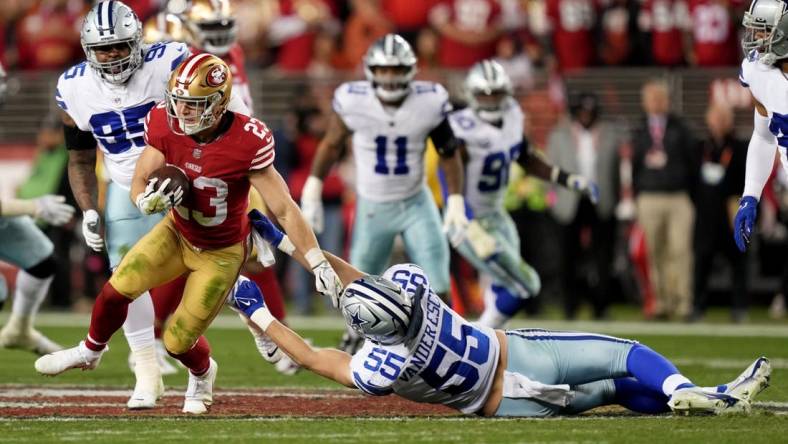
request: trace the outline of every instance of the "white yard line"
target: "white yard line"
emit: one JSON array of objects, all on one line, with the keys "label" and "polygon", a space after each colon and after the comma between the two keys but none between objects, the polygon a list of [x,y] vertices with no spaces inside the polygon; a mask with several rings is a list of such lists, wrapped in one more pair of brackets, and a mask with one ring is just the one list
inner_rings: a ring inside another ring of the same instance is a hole
[{"label": "white yard line", "polygon": [[[2,400],[10,398],[21,399],[44,397],[52,398],[83,397],[128,397],[133,390],[127,389],[117,389],[63,388],[57,387],[53,388],[33,387],[7,387],[0,386],[0,408]],[[273,398],[277,397],[300,398],[363,399],[363,395],[342,390],[320,389],[312,389],[301,391],[274,390],[262,391],[258,389],[252,389],[245,391],[236,389],[231,391],[217,390],[216,395],[221,396],[239,396]],[[166,390],[164,396],[183,396],[183,390]]]},{"label": "white yard line", "polygon": [[[511,329],[522,328],[542,328],[554,330],[585,331],[623,336],[634,335],[725,337],[769,337],[788,338],[788,325],[750,325],[663,323],[641,322],[593,321],[576,321],[572,322],[551,320],[537,320],[515,319],[507,327]],[[42,313],[37,316],[37,325],[43,327],[88,327],[90,314],[60,313]],[[344,327],[343,320],[338,316],[305,317],[293,316],[288,318],[288,324],[296,329],[303,330],[338,330]],[[246,329],[236,315],[231,313],[222,313],[214,321],[211,327],[225,329]],[[0,325],[6,321],[8,312],[0,313]]]}]

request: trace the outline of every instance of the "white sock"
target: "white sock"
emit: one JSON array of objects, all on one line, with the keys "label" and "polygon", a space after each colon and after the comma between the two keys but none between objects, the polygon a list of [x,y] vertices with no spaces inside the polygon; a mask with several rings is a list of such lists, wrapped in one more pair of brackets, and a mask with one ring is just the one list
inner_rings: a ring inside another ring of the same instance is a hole
[{"label": "white sock", "polygon": [[33,318],[37,313],[41,304],[47,293],[54,276],[50,276],[44,279],[36,278],[23,270],[19,270],[16,280],[16,287],[14,293],[14,299],[12,309],[12,315],[26,324],[24,327],[31,327],[33,323]]},{"label": "white sock", "polygon": [[146,347],[155,347],[154,324],[154,310],[150,294],[145,292],[129,305],[127,317],[123,325],[124,334],[131,350],[133,352]]},{"label": "white sock", "polygon": [[693,384],[690,380],[684,376],[680,374],[673,374],[668,377],[663,381],[662,388],[663,393],[667,396],[671,396],[676,391],[677,387],[683,384]]}]

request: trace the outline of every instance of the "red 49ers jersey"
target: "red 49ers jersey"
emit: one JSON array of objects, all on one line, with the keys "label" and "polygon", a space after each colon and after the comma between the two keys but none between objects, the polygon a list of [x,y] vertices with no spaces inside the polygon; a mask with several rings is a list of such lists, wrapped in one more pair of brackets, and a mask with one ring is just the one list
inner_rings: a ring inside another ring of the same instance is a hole
[{"label": "red 49ers jersey", "polygon": [[145,138],[148,145],[162,152],[167,163],[178,167],[186,173],[190,182],[190,192],[173,212],[177,228],[188,241],[198,248],[211,249],[223,248],[242,241],[248,236],[250,228],[246,212],[250,184],[248,176],[250,172],[262,170],[272,164],[275,156],[273,135],[263,122],[245,115],[228,112],[233,120],[229,128],[214,141],[201,144],[189,136],[173,134],[168,125],[166,111],[163,102],[150,111],[146,119]]}]

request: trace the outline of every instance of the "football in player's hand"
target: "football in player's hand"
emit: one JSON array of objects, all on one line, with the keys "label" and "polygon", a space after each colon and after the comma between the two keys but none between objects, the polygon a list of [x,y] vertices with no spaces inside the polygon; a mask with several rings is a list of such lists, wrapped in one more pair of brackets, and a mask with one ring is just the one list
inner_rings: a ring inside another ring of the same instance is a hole
[{"label": "football in player's hand", "polygon": [[189,180],[185,173],[178,167],[171,165],[166,165],[158,169],[149,175],[149,179],[157,178],[158,180],[156,186],[158,187],[165,179],[170,179],[169,183],[163,191],[165,194],[174,191],[179,187],[182,189],[184,198],[188,194],[190,186]]}]

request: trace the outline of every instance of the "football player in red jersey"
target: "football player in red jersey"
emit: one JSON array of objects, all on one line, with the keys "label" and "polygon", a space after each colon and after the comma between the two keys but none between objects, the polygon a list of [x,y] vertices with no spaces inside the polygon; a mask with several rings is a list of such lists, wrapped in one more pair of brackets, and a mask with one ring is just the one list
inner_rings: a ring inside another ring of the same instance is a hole
[{"label": "football player in red jersey", "polygon": [[[94,306],[88,336],[78,346],[41,357],[34,366],[42,374],[55,375],[72,368],[92,369],[96,367],[112,334],[122,326],[129,303],[146,290],[188,272],[183,298],[165,326],[163,340],[168,352],[191,370],[183,410],[187,413],[205,413],[212,402],[212,389],[217,367],[203,333],[219,311],[228,292],[236,281],[249,249],[250,222],[246,214],[250,185],[260,192],[267,206],[290,235],[297,253],[313,266],[318,291],[333,298],[335,305],[342,284],[320,249],[310,227],[306,223],[280,175],[271,165],[274,158],[274,139],[265,124],[256,119],[226,110],[232,87],[232,76],[226,63],[214,55],[198,54],[188,58],[171,74],[165,101],[152,109],[146,119],[145,138],[147,145],[138,161],[131,189],[131,197],[144,215],[174,209],[129,251],[99,295]],[[188,195],[178,186],[170,186],[170,179],[147,179],[165,164],[175,165],[187,175],[190,185]]]},{"label": "football player in red jersey", "polygon": [[[188,43],[192,54],[207,52],[222,58],[230,68],[233,84],[233,94],[239,96],[251,111],[253,106],[248,77],[245,68],[245,56],[242,48],[237,42],[237,26],[230,0],[193,0],[186,2],[179,0],[168,2],[166,10],[149,19],[144,25],[144,37],[146,41],[173,40]],[[279,321],[286,323],[284,300],[273,267],[262,268],[254,260],[250,260],[243,269],[243,274],[255,282],[266,295],[266,302]],[[160,329],[179,301],[175,298],[167,297],[168,293],[158,291],[153,299],[157,324],[156,337],[160,338]],[[284,374],[293,374],[300,368],[286,355],[276,363],[276,369]],[[250,207],[265,211],[259,204],[259,198],[253,191],[250,195]],[[261,354],[267,353],[265,340],[261,342],[259,335],[255,335],[255,342]],[[177,286],[181,281],[175,281],[173,286]]]}]

